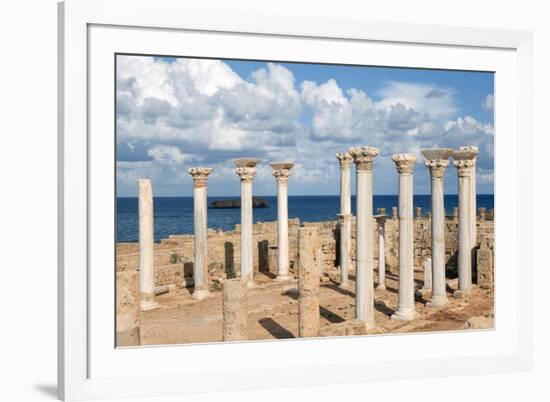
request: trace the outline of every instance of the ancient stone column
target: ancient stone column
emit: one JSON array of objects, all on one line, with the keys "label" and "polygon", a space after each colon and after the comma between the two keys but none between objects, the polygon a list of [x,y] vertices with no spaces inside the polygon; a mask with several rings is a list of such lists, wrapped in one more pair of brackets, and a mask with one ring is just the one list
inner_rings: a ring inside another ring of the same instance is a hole
[{"label": "ancient stone column", "polygon": [[461,151],[470,152],[475,155],[473,159],[472,173],[470,180],[470,212],[471,216],[470,220],[471,230],[470,234],[471,244],[471,253],[472,259],[471,264],[472,268],[472,272],[475,273],[477,264],[477,259],[476,255],[477,249],[477,215],[476,217],[477,206],[476,197],[477,199],[476,182],[476,169],[477,155],[479,154],[479,150],[477,146],[462,146],[458,149]]},{"label": "ancient stone column", "polygon": [[377,148],[365,146],[351,148],[349,151],[356,165],[356,212],[357,216],[356,221],[356,279],[355,298],[356,318],[365,322],[367,327],[374,325],[374,300],[373,249],[372,208],[373,197],[372,186],[372,169],[373,159],[378,155],[379,151]]},{"label": "ancient stone column", "polygon": [[351,171],[350,167],[353,160],[349,152],[335,154],[338,160],[340,168],[340,213],[338,216],[340,235],[340,254],[339,258],[340,272],[340,287],[349,288],[349,282],[348,278],[351,259]]},{"label": "ancient stone column", "polygon": [[273,174],[277,182],[277,211],[278,215],[277,228],[277,243],[278,249],[277,254],[278,268],[276,281],[285,281],[290,279],[289,274],[289,246],[288,223],[288,178],[291,174],[290,170],[294,165],[294,163],[288,162],[272,163]]},{"label": "ancient stone column", "polygon": [[393,154],[392,159],[396,165],[398,172],[399,212],[399,262],[398,307],[397,311],[391,316],[392,319],[405,320],[412,320],[415,315],[414,263],[414,233],[413,210],[413,171],[416,158],[415,154]]},{"label": "ancient stone column", "polygon": [[423,262],[423,271],[424,277],[423,290],[428,291],[432,290],[432,258],[428,255]]},{"label": "ancient stone column", "polygon": [[479,208],[479,220],[481,221],[485,221],[486,219],[486,208]]},{"label": "ancient stone column", "polygon": [[252,183],[256,170],[256,166],[259,160],[254,158],[242,159],[235,160],[236,172],[239,176],[241,181],[241,276],[249,286],[253,286],[253,226]]},{"label": "ancient stone column", "polygon": [[477,284],[482,288],[487,289],[492,287],[494,282],[493,251],[493,235],[482,235],[480,243],[480,247],[477,253]]},{"label": "ancient stone column", "polygon": [[386,218],[384,209],[384,214],[376,216],[378,237],[378,266],[379,280],[377,285],[376,290],[386,290],[385,279],[385,242],[384,238],[385,234],[385,222]]},{"label": "ancient stone column", "polygon": [[340,172],[340,214],[351,214],[351,169],[350,169],[353,159],[349,152],[344,153],[337,153],[336,157],[339,162]]},{"label": "ancient stone column", "polygon": [[349,275],[349,271],[351,255],[351,214],[337,214],[338,223],[340,232],[339,256],[340,272],[340,287],[345,288],[350,288]]},{"label": "ancient stone column", "polygon": [[477,205],[476,197],[477,199],[476,182],[476,169],[477,155],[479,154],[479,150],[477,146],[461,146],[459,149],[460,151],[469,152],[476,155],[473,158],[472,172],[470,180],[470,198],[471,228],[471,240],[473,253],[472,258],[473,263],[472,267],[476,266],[475,265],[475,250],[477,247],[477,221],[476,217]]},{"label": "ancient stone column", "polygon": [[194,289],[191,297],[197,300],[202,300],[210,295],[208,290],[207,237],[207,191],[206,184],[208,176],[212,173],[213,168],[198,167],[188,169],[188,173],[193,177],[194,183],[194,268],[193,275]]},{"label": "ancient stone column", "polygon": [[349,277],[349,269],[351,265],[351,222],[352,214],[338,214],[337,216],[340,233],[340,253],[339,257],[340,271],[340,286],[344,288],[350,288]]},{"label": "ancient stone column", "polygon": [[398,219],[398,208],[396,207],[392,207],[392,219]]},{"label": "ancient stone column", "polygon": [[458,285],[458,289],[455,293],[455,297],[460,297],[466,294],[470,291],[472,284],[472,243],[471,239],[472,231],[471,218],[472,220],[471,207],[471,180],[473,172],[474,160],[478,152],[466,150],[453,151],[454,164],[457,169],[458,177],[459,194],[458,231],[458,274],[459,278]]},{"label": "ancient stone column", "polygon": [[154,286],[154,217],[152,188],[151,179],[138,179],[138,192],[139,196],[138,200],[139,208],[139,243],[140,247],[139,262],[139,275],[140,303],[142,311],[148,311],[161,307],[155,300]]},{"label": "ancient stone column", "polygon": [[319,272],[315,260],[315,245],[318,229],[315,227],[299,227],[299,234],[298,275],[298,284],[299,296],[298,300],[299,320],[299,337],[315,337],[319,336],[320,326],[319,294]]},{"label": "ancient stone column", "polygon": [[122,271],[116,273],[116,282],[117,286],[116,299],[116,347],[131,346],[140,346],[140,316],[139,274],[136,270],[128,270]]},{"label": "ancient stone column", "polygon": [[233,279],[227,279],[223,281],[223,302],[223,341],[232,341],[245,340],[248,338],[247,299],[247,282],[242,278],[235,278]]},{"label": "ancient stone column", "polygon": [[422,208],[420,207],[416,207],[415,210],[415,217],[419,219],[422,218]]},{"label": "ancient stone column", "polygon": [[426,159],[425,163],[430,172],[431,180],[431,208],[432,212],[431,227],[431,241],[432,251],[431,264],[432,296],[429,305],[434,306],[442,306],[447,302],[446,289],[445,246],[445,217],[444,194],[444,177],[446,169],[449,164],[448,158],[452,155],[453,149],[428,149],[421,152]]},{"label": "ancient stone column", "polygon": [[318,277],[321,278],[324,272],[324,257],[319,230],[317,229],[312,232],[312,238],[313,252],[315,265],[318,271]]}]

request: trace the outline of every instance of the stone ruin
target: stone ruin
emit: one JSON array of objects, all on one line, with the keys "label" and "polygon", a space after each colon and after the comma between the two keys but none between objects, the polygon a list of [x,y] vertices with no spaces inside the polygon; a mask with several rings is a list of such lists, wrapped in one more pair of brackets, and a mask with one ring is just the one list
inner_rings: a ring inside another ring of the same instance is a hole
[{"label": "stone ruin", "polygon": [[[152,238],[152,202],[150,182],[140,180],[140,243],[118,243],[116,252],[117,288],[117,345],[139,345],[139,313],[159,307],[154,296],[181,288],[190,288],[197,302],[209,297],[211,292],[223,290],[223,341],[246,340],[247,290],[254,286],[254,276],[261,272],[272,273],[275,282],[298,281],[299,337],[364,334],[377,331],[374,316],[374,267],[378,273],[377,291],[385,291],[385,272],[399,277],[398,307],[392,318],[405,321],[414,319],[415,288],[412,276],[415,268],[424,270],[424,285],[418,292],[429,297],[428,304],[443,309],[446,303],[445,279],[450,276],[458,276],[458,285],[454,297],[466,297],[474,284],[485,289],[492,289],[494,274],[494,213],[481,208],[475,214],[475,147],[463,147],[458,151],[439,149],[423,151],[432,180],[432,213],[423,215],[420,208],[412,209],[412,172],[416,157],[410,154],[394,154],[399,180],[399,208],[392,208],[391,217],[382,209],[374,216],[372,209],[372,162],[378,151],[371,147],[357,147],[338,155],[341,175],[341,212],[330,222],[301,222],[297,219],[288,219],[287,185],[293,164],[288,162],[271,164],[277,182],[278,221],[252,224],[252,183],[258,159],[243,159],[236,161],[236,171],[241,181],[242,221],[233,231],[207,230],[206,213],[206,181],[212,170],[208,168],[188,169],[195,182],[195,235],[173,235],[154,244]],[[356,318],[320,328],[318,292],[319,284],[339,276],[342,289],[349,288],[348,276],[352,271],[356,275],[355,307]],[[459,208],[449,216],[445,216],[443,206],[443,179],[449,156],[453,156],[459,179]],[[354,162],[357,169],[357,216],[351,216],[350,166]]]}]

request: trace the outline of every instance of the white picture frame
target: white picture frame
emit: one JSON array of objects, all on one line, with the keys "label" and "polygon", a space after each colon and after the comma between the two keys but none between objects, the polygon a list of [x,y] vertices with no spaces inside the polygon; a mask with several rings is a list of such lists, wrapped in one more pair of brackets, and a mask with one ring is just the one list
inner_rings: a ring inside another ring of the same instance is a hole
[{"label": "white picture frame", "polygon": [[[531,311],[532,237],[531,196],[532,192],[531,67],[532,38],[530,32],[345,20],[328,20],[294,16],[215,14],[188,9],[178,0],[70,0],[59,4],[59,329],[58,393],[63,400],[156,396],[185,393],[369,381],[374,380],[511,372],[531,369],[532,356]],[[113,228],[108,203],[112,206],[113,189],[96,191],[94,181],[113,174],[112,165],[98,163],[97,146],[108,155],[114,138],[95,133],[113,127],[108,107],[102,113],[102,102],[110,93],[108,79],[114,81],[109,56],[119,52],[186,55],[180,50],[185,36],[192,35],[198,45],[206,37],[225,42],[223,52],[194,48],[193,55],[201,56],[314,61],[321,57],[309,50],[300,56],[299,44],[306,41],[325,51],[324,61],[350,63],[362,56],[352,55],[351,48],[369,49],[370,64],[407,66],[415,56],[415,67],[473,69],[478,68],[495,71],[496,134],[495,177],[497,213],[507,217],[496,221],[498,244],[495,257],[498,268],[495,305],[497,321],[495,331],[311,340],[115,349],[113,342],[114,303],[109,295],[102,300],[94,295],[98,292],[109,294],[115,280],[109,280],[109,272],[93,269],[96,260],[113,258],[111,252],[101,245],[102,237],[112,244],[105,232]],[[364,353],[336,353],[329,360],[319,351],[343,348]],[[104,215],[105,220],[90,220],[90,211]],[[390,343],[396,348],[394,356],[383,346]],[[159,366],[147,362],[169,361],[173,363]],[[457,345],[453,350],[443,350],[449,344]],[[216,356],[227,364],[214,364]]]}]

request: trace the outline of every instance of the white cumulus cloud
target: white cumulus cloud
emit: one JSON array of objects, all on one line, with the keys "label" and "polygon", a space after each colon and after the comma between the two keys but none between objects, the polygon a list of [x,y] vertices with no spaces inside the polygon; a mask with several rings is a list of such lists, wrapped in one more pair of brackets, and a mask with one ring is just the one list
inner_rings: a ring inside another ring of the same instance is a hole
[{"label": "white cumulus cloud", "polygon": [[173,164],[180,164],[186,161],[191,161],[197,159],[197,157],[190,155],[185,155],[178,147],[161,144],[162,145],[156,145],[151,148],[147,151],[148,155],[152,157],[155,162],[162,164],[172,165]]},{"label": "white cumulus cloud", "polygon": [[[380,154],[375,163],[379,170],[379,181],[385,183],[394,180],[395,168],[388,157],[395,152],[413,152],[419,155],[422,148],[476,145],[480,148],[480,182],[491,183],[492,177],[494,130],[491,124],[481,122],[469,116],[459,116],[455,89],[422,83],[387,81],[372,95],[359,88],[343,89],[334,78],[319,83],[308,80],[296,82],[293,72],[280,64],[269,63],[242,78],[224,61],[178,58],[173,61],[151,57],[119,56],[117,60],[117,176],[121,191],[131,192],[135,187],[135,180],[140,177],[151,177],[160,193],[177,188],[193,188],[186,168],[200,165],[214,167],[214,172],[209,179],[209,187],[220,191],[238,192],[238,182],[232,162],[234,158],[248,156],[260,157],[262,161],[254,182],[255,189],[259,194],[273,192],[274,180],[268,163],[279,160],[292,160],[296,162],[290,183],[290,192],[306,194],[311,191],[337,192],[339,171],[335,154],[355,145],[372,145],[380,148]],[[481,107],[488,110],[493,108],[493,96],[488,94]],[[300,183],[299,191],[292,191],[294,183]]]},{"label": "white cumulus cloud", "polygon": [[488,94],[482,103],[482,108],[492,113],[493,111],[494,113],[494,95],[492,94]]},{"label": "white cumulus cloud", "polygon": [[433,85],[418,83],[390,81],[376,94],[384,99],[379,104],[387,108],[397,104],[402,104],[406,107],[412,109],[421,114],[428,114],[432,120],[438,120],[451,118],[458,110],[455,98],[455,91],[450,88],[443,88]]}]

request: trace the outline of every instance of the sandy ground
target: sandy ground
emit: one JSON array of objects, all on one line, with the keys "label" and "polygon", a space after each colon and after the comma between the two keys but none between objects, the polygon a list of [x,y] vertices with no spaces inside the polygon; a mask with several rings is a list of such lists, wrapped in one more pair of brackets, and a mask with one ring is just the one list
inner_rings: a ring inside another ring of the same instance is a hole
[{"label": "sandy ground", "polygon": [[[222,294],[220,290],[212,290],[212,296],[202,301],[193,300],[189,289],[179,289],[170,293],[157,296],[157,300],[161,305],[160,309],[142,313],[141,318],[141,340],[143,345],[218,342],[222,340]],[[394,275],[387,273],[386,278],[387,290],[375,292],[376,322],[382,332],[399,333],[429,331],[462,330],[469,317],[493,315],[494,302],[493,291],[475,287],[467,298],[452,298],[452,291],[456,288],[457,279],[450,279],[447,283],[449,302],[443,309],[427,308],[422,297],[416,297],[416,307],[417,315],[414,320],[407,322],[389,319],[397,305],[397,281]],[[262,273],[255,276],[257,286],[249,290],[248,297],[249,319],[249,340],[292,338],[298,335],[297,281],[282,283],[273,282],[271,274]],[[337,284],[337,277],[327,277],[320,287],[320,324],[324,326],[353,319],[355,314],[354,301],[353,275],[351,275],[352,287],[348,290],[340,289]],[[417,288],[422,287],[421,272],[415,272]]]}]

